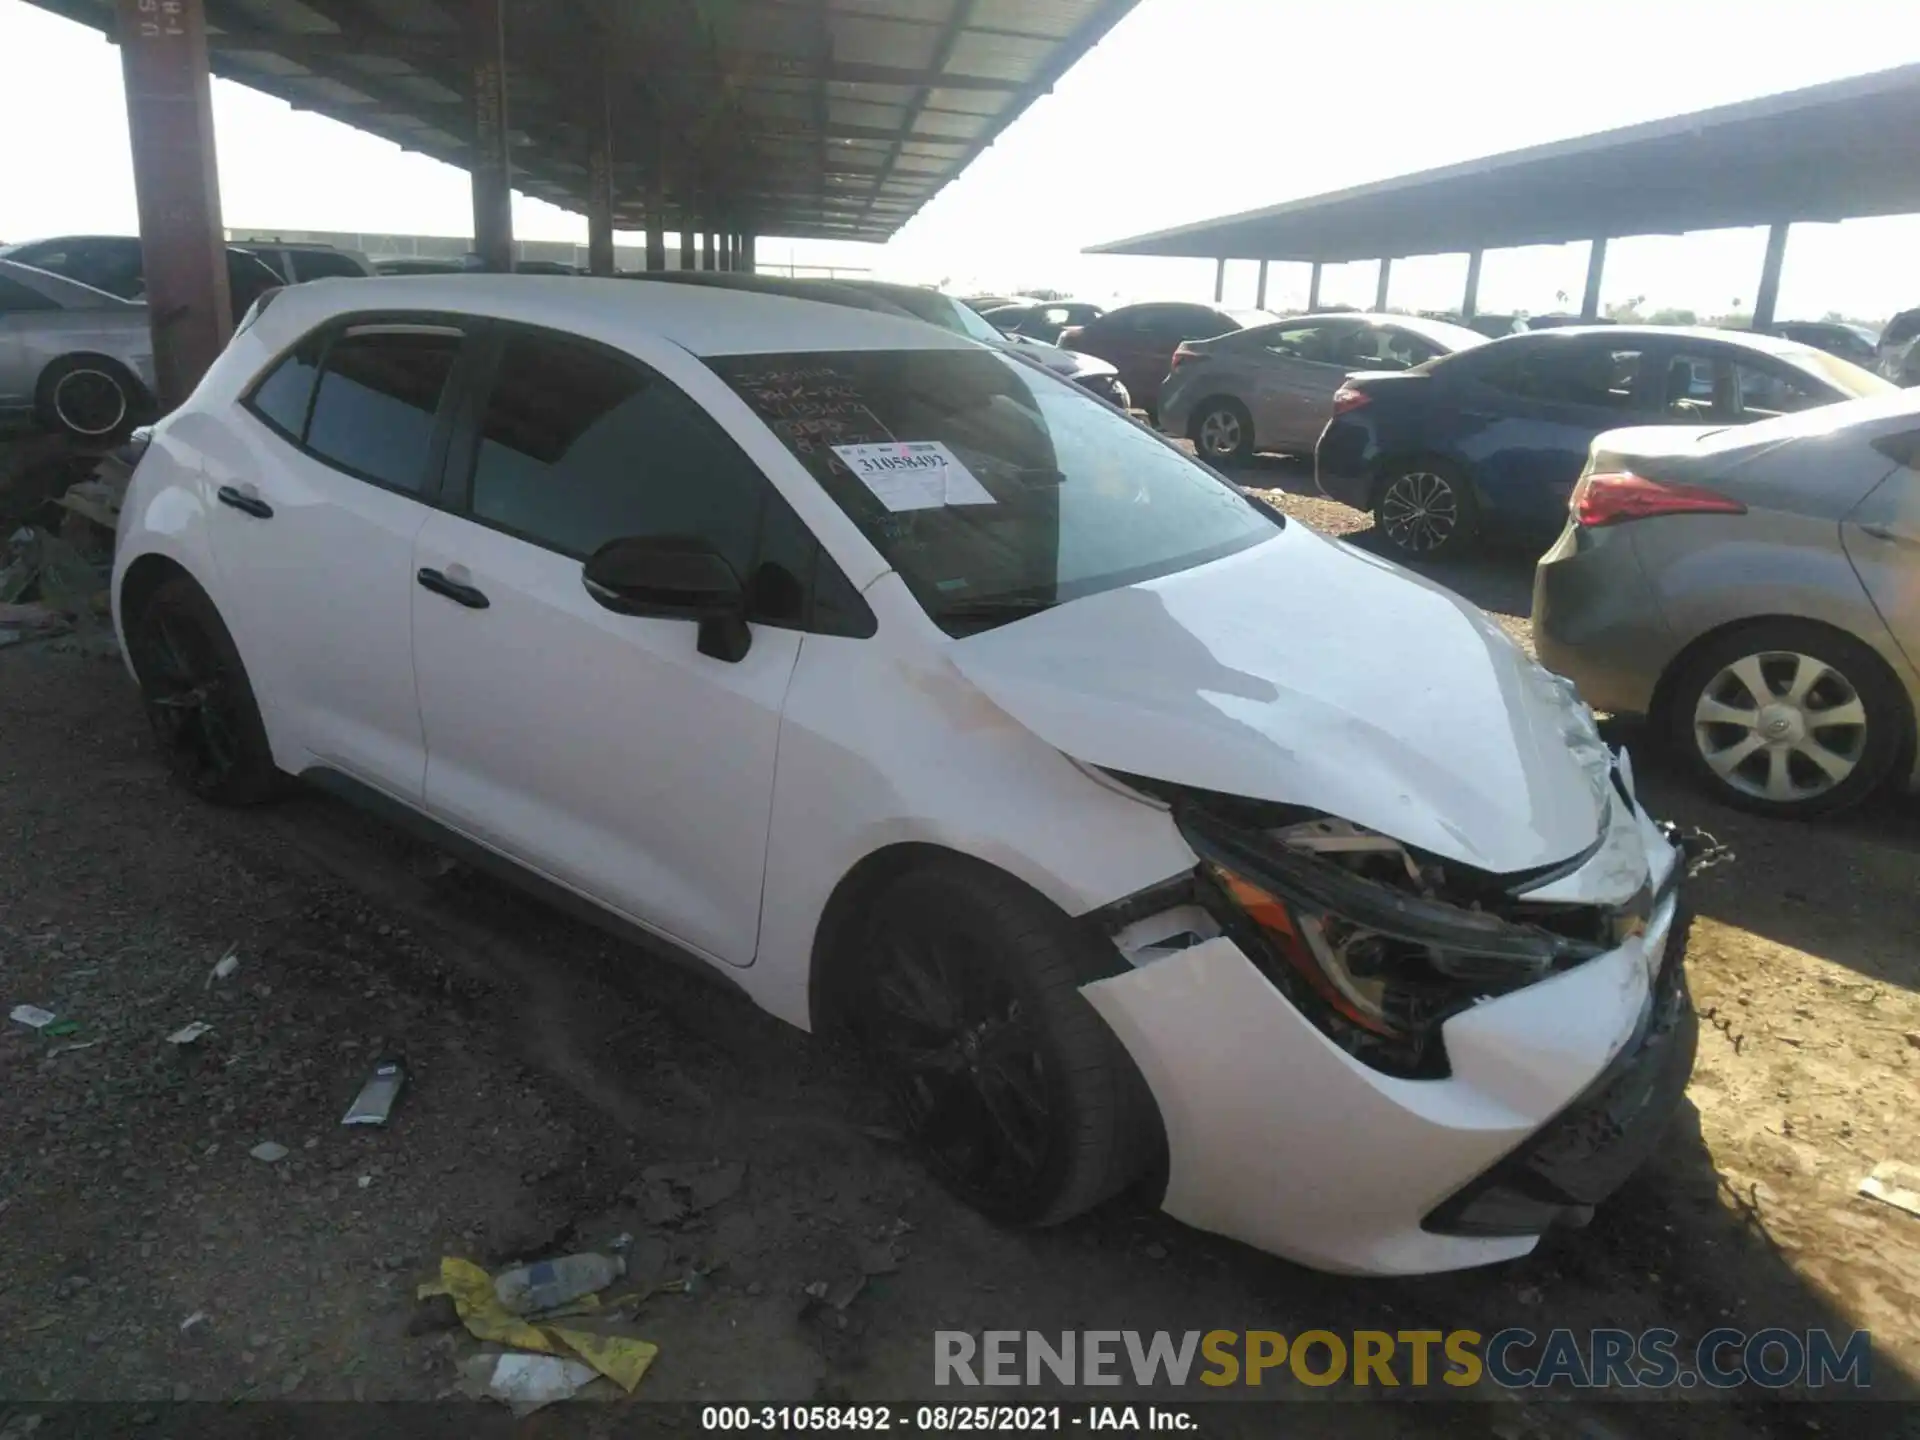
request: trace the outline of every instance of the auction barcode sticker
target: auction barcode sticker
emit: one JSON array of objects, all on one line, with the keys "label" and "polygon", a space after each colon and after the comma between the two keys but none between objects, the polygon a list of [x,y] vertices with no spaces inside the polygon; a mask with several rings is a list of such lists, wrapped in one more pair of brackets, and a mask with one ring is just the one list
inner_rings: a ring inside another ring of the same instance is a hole
[{"label": "auction barcode sticker", "polygon": [[994,497],[942,442],[890,442],[832,446],[833,451],[889,511],[901,512],[955,505],[996,504]]}]

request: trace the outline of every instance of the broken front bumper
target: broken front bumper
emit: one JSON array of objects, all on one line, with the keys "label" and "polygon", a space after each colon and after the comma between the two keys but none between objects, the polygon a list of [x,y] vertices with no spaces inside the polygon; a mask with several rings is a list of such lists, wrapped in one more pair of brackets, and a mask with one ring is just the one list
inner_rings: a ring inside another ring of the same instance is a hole
[{"label": "broken front bumper", "polygon": [[1218,936],[1083,988],[1131,1054],[1156,1096],[1168,1139],[1169,1179],[1163,1206],[1176,1218],[1323,1269],[1372,1274],[1426,1273],[1516,1258],[1530,1251],[1549,1224],[1579,1221],[1651,1151],[1685,1084],[1693,1056],[1694,1024],[1686,997],[1678,883],[1683,858],[1648,822],[1641,826],[1654,901],[1644,930],[1610,951],[1523,989],[1484,1001],[1446,1020],[1442,1033],[1451,1074],[1434,1080],[1382,1074],[1338,1047],[1277,990],[1230,937]]}]

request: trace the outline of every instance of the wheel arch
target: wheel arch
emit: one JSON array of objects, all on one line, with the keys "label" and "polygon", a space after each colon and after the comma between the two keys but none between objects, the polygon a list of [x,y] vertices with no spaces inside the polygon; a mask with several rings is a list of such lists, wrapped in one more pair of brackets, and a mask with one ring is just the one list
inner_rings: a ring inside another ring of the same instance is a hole
[{"label": "wheel arch", "polygon": [[949,866],[987,871],[1032,893],[1071,922],[1072,917],[1042,890],[1005,867],[946,845],[920,839],[890,843],[865,855],[844,874],[831,892],[815,929],[809,962],[808,991],[809,1028],[816,1033],[831,1033],[845,1025],[851,980],[859,973],[860,954],[857,945],[861,924],[878,897],[891,885],[908,874],[928,867]]},{"label": "wheel arch", "polygon": [[130,562],[120,580],[117,601],[121,616],[123,630],[130,619],[164,583],[175,578],[186,578],[204,591],[198,579],[187,568],[172,557],[159,552],[146,552]]},{"label": "wheel arch", "polygon": [[1674,686],[1703,649],[1735,633],[1783,624],[1805,625],[1820,629],[1864,649],[1878,666],[1902,708],[1901,763],[1911,762],[1916,745],[1916,719],[1909,687],[1877,645],[1838,625],[1815,616],[1782,612],[1743,617],[1709,628],[1688,641],[1668,662],[1656,682],[1648,707],[1648,721],[1662,734],[1670,724]]}]

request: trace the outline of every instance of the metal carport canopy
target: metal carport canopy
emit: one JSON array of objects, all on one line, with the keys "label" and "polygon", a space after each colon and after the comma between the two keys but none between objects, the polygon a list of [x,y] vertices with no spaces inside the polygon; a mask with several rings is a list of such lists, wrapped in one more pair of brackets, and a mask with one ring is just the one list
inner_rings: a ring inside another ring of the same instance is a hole
[{"label": "metal carport canopy", "polygon": [[1091,247],[1088,253],[1333,262],[1454,252],[1920,211],[1920,65],[1911,65],[1763,98],[1521,150]]},{"label": "metal carport canopy", "polygon": [[[587,208],[600,137],[611,132],[613,221],[620,227],[733,225],[763,234],[884,241],[959,173],[1138,2],[1129,0],[505,0],[505,100],[514,188],[575,211]],[[460,167],[474,167],[473,0],[204,0],[213,72]],[[129,0],[31,0],[114,37]],[[155,3],[137,7],[157,16],[180,7]]]}]

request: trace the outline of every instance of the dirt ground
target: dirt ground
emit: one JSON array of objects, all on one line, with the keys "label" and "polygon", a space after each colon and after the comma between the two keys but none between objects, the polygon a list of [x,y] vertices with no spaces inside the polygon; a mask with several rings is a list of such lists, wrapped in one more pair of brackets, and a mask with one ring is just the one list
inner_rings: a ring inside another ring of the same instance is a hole
[{"label": "dirt ground", "polygon": [[[1704,1030],[1690,1100],[1661,1151],[1589,1226],[1508,1267],[1395,1283],[1326,1277],[1169,1222],[1142,1193],[1047,1233],[1005,1233],[948,1199],[905,1153],[848,1058],[758,1013],[737,996],[495,885],[375,821],[317,795],[242,814],[196,805],[165,780],[118,662],[69,638],[0,648],[0,997],[78,1022],[64,1037],[0,1023],[0,1431],[36,1402],[64,1399],[430,1399],[452,1394],[464,1333],[422,1328],[413,1290],[449,1254],[491,1265],[632,1239],[633,1272],[686,1287],[645,1301],[637,1328],[661,1350],[639,1393],[655,1401],[927,1398],[935,1329],[1497,1329],[1669,1325],[1689,1340],[1715,1325],[1873,1331],[1875,1394],[1893,1402],[1920,1399],[1920,1219],[1854,1193],[1881,1158],[1920,1159],[1920,802],[1904,799],[1817,829],[1770,826],[1702,803],[1644,757],[1641,784],[1655,810],[1730,843],[1738,858],[1697,878],[1690,969]],[[1912,1421],[1908,1406],[1779,1409],[1748,1397],[1677,1405],[1596,1405],[1563,1392],[1536,1400],[1463,1406],[1300,1404],[1285,1415],[1287,1433],[1538,1436],[1881,1434]],[[1496,557],[1440,576],[1526,634],[1527,562]],[[339,1117],[381,1056],[403,1056],[410,1082],[387,1128],[343,1129]],[[717,1182],[705,1208],[644,1172],[672,1162],[744,1166],[737,1190]],[[1282,492],[1280,502],[1324,528],[1352,532],[1367,522],[1343,507]],[[1274,1433],[1270,1415],[1215,1405],[1206,1433]],[[196,1019],[213,1029],[190,1047],[163,1038]],[[1287,471],[1263,470],[1248,480],[1299,488]],[[288,1148],[276,1163],[248,1153],[265,1140]],[[211,981],[213,963],[231,951],[238,971]],[[1353,1397],[1292,1388],[1303,1403]]]}]

